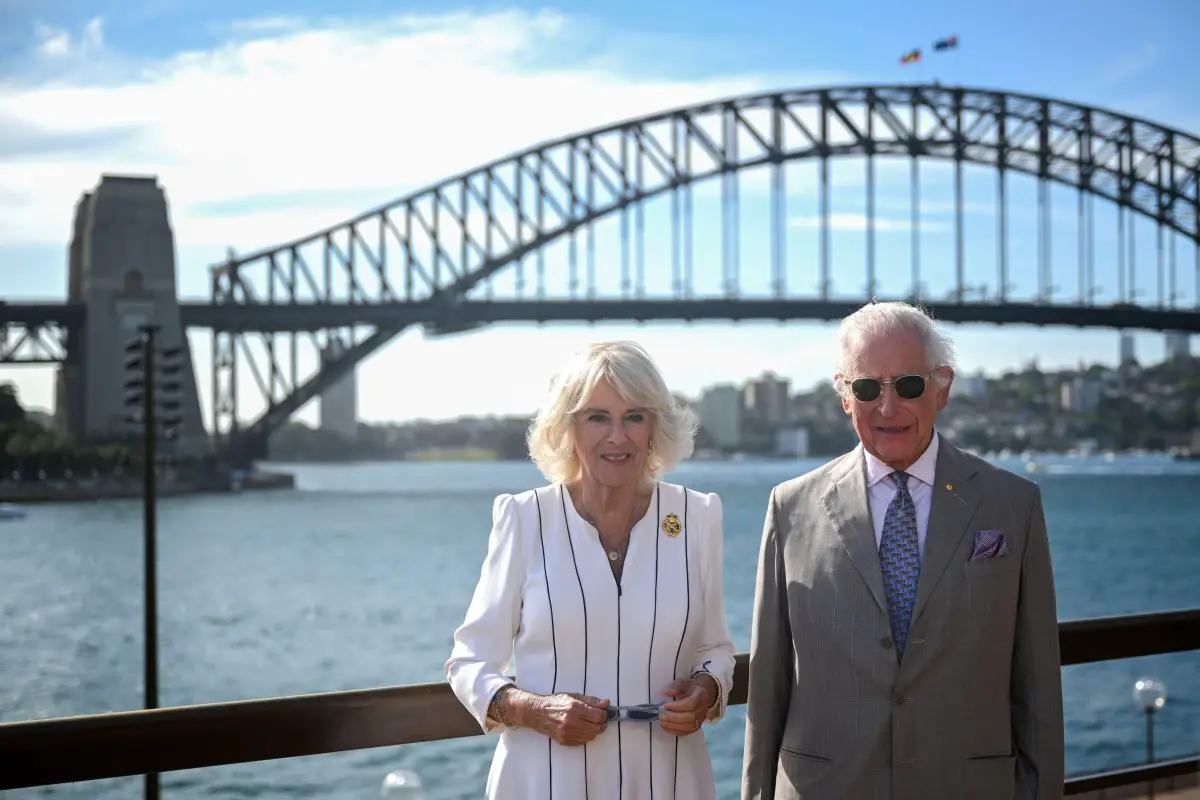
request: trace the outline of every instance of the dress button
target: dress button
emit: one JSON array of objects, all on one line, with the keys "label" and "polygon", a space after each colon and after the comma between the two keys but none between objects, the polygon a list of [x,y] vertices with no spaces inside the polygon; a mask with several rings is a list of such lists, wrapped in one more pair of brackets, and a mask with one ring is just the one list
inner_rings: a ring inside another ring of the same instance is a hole
[{"label": "dress button", "polygon": [[883,636],[879,641],[880,645],[885,649],[890,649],[893,645],[892,639],[888,636]]}]

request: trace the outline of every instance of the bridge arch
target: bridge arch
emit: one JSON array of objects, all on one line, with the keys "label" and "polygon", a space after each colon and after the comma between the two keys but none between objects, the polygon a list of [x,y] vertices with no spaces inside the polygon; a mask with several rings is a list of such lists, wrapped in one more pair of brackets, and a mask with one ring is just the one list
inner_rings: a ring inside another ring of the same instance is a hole
[{"label": "bridge arch", "polygon": [[[331,268],[349,287],[349,301],[451,304],[513,262],[624,209],[719,176],[806,159],[904,157],[988,166],[1004,175],[1013,171],[1098,196],[1200,244],[1200,138],[1118,112],[1040,96],[936,85],[893,85],[808,89],[727,98],[632,119],[544,143],[459,174],[341,224],[291,242],[230,259],[211,271],[214,303],[328,302]],[[254,373],[269,402],[265,414],[239,431],[234,403],[220,401],[236,380],[236,334],[216,333],[214,371],[226,370],[226,385],[214,374],[214,429],[218,436],[239,435],[259,440],[403,329],[379,327],[360,341],[345,343],[343,356],[303,382],[276,383],[277,366],[272,362],[270,385]],[[357,288],[355,272],[368,268],[381,288],[372,296]],[[304,256],[315,247],[322,253],[323,281]],[[822,252],[822,276],[829,278],[828,249]]]}]

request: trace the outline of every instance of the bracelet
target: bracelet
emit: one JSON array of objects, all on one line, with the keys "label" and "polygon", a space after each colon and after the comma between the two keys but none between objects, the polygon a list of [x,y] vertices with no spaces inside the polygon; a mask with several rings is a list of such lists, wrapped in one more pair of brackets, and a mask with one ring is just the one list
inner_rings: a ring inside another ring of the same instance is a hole
[{"label": "bracelet", "polygon": [[694,672],[690,677],[693,679],[700,675],[707,675],[712,678],[716,688],[716,693],[712,702],[708,708],[709,711],[720,707],[721,702],[723,695],[723,689],[720,680],[707,669],[701,669]]},{"label": "bracelet", "polygon": [[513,684],[507,683],[497,690],[490,701],[488,709],[488,716],[498,722],[511,729],[515,729],[517,726],[509,722],[500,701],[503,695],[513,688]]}]

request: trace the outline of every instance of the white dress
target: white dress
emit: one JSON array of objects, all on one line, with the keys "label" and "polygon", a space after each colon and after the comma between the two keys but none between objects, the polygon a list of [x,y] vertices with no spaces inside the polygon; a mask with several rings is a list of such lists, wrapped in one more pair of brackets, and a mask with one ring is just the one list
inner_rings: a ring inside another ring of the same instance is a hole
[{"label": "white dress", "polygon": [[457,630],[445,673],[454,692],[487,733],[500,733],[488,779],[486,798],[508,800],[715,800],[713,774],[705,739],[700,731],[680,738],[662,730],[658,722],[628,721],[608,724],[604,732],[585,746],[566,747],[529,728],[507,729],[486,717],[492,695],[509,680],[507,670],[515,656],[516,686],[535,693],[580,692],[623,705],[666,701],[663,691],[674,679],[687,679],[697,670],[708,670],[722,687],[721,701],[709,716],[710,723],[723,716],[732,681],[734,648],[726,622],[722,580],[723,554],[722,507],[718,495],[697,493],[672,484],[658,483],[646,514],[632,529],[620,584],[615,579],[596,531],[579,516],[563,487],[556,485],[496,498],[487,556],[464,622]]}]

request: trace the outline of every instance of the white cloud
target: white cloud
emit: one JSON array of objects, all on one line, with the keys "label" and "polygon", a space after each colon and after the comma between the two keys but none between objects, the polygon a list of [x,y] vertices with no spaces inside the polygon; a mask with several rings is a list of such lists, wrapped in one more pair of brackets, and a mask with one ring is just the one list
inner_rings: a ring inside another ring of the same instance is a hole
[{"label": "white cloud", "polygon": [[85,24],[77,43],[73,43],[71,34],[66,30],[42,24],[35,25],[36,50],[40,56],[49,59],[64,59],[72,56],[77,57],[94,55],[102,50],[104,45],[103,22],[101,17],[94,17]]},{"label": "white cloud", "polygon": [[303,17],[295,16],[276,16],[270,17],[236,20],[228,25],[228,30],[237,33],[254,33],[288,31],[299,29],[305,27],[306,21]]},{"label": "white cloud", "polygon": [[70,51],[70,36],[66,31],[39,24],[36,28],[36,36],[39,42],[37,49],[39,54],[48,58],[58,58],[66,56]]},{"label": "white cloud", "polygon": [[1158,65],[1162,55],[1161,51],[1156,42],[1147,42],[1135,51],[1129,52],[1119,56],[1102,69],[1097,77],[1098,83],[1102,86],[1108,86],[1127,81],[1142,74]]},{"label": "white cloud", "polygon": [[[867,214],[853,212],[830,212],[829,217],[830,230],[857,231],[866,231],[868,224]],[[876,215],[874,222],[875,230],[879,232],[906,232],[912,229],[911,220],[907,218],[895,218]],[[821,229],[822,217],[817,215],[792,218],[789,222],[789,227],[801,229]],[[919,224],[922,232],[946,231],[948,227],[944,222],[922,219]]]},{"label": "white cloud", "polygon": [[[124,78],[100,84],[72,72],[50,84],[17,90],[0,99],[0,114],[45,131],[86,135],[131,125],[140,135],[90,148],[88,153],[34,154],[4,165],[6,184],[27,201],[0,209],[0,244],[62,243],[69,232],[71,211],[80,193],[94,186],[101,172],[156,174],[168,192],[177,239],[182,244],[257,249],[311,233],[365,210],[390,186],[389,198],[545,139],[682,104],[789,83],[812,83],[817,76],[730,75],[694,80],[648,77],[633,64],[612,64],[621,42],[560,13],[512,11],[482,15],[459,13],[296,28],[297,19],[273,18],[233,24],[236,35],[224,45],[126,69]],[[301,210],[249,210],[215,216],[197,210],[250,196],[285,193],[337,193],[336,202],[306,202]],[[87,27],[78,46],[95,48],[103,39],[100,19]],[[371,199],[358,202],[354,193],[360,189]]]},{"label": "white cloud", "polygon": [[102,18],[98,17],[92,19],[85,25],[82,38],[82,46],[85,52],[92,50],[98,50],[103,47],[104,43],[103,32],[103,23]]}]

